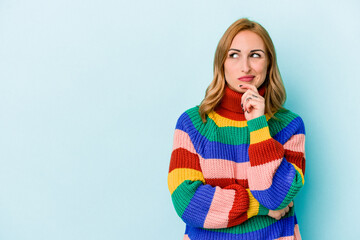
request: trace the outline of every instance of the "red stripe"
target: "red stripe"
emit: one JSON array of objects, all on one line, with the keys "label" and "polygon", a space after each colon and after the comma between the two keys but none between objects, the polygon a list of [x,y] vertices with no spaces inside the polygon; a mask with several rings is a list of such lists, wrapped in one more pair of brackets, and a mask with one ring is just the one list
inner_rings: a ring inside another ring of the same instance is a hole
[{"label": "red stripe", "polygon": [[241,214],[241,215],[234,219],[231,219],[230,214],[229,215],[229,219],[228,226],[226,227],[230,227],[238,225],[246,221],[247,219],[248,221],[247,212],[245,212]]},{"label": "red stripe", "polygon": [[233,120],[240,121],[246,121],[245,115],[241,113],[231,111],[224,108],[216,108],[215,110],[218,114],[227,118],[229,118]]},{"label": "red stripe", "polygon": [[231,227],[242,223],[248,219],[247,216],[247,211],[249,207],[249,197],[248,193],[245,188],[237,184],[236,184],[231,185],[227,186],[229,187],[225,187],[225,189],[234,189],[236,190],[235,197],[232,208],[229,213],[229,217],[228,226],[226,227]]},{"label": "red stripe", "polygon": [[219,187],[223,188],[230,185],[235,184],[235,179],[231,178],[221,178],[211,179],[205,178],[206,185],[207,184],[208,184],[214,187],[218,186]]},{"label": "red stripe", "polygon": [[287,161],[294,164],[300,168],[303,172],[304,175],[305,173],[305,162],[304,153],[300,152],[297,152],[289,150],[285,150],[285,157]]},{"label": "red stripe", "polygon": [[264,141],[254,144],[250,144],[248,151],[251,166],[256,166],[264,164],[284,157],[284,150],[283,145],[274,139],[272,138],[271,138]]},{"label": "red stripe", "polygon": [[169,169],[169,173],[173,170],[177,168],[188,168],[197,170],[201,171],[201,169],[198,155],[190,152],[187,150],[183,148],[177,148],[172,152]]},{"label": "red stripe", "polygon": [[238,179],[237,178],[236,183],[244,187],[245,188],[249,188],[248,179]]},{"label": "red stripe", "polygon": [[212,179],[206,178],[205,179],[206,184],[208,184],[214,187],[218,186],[222,188],[224,188],[230,185],[234,184],[238,184],[245,188],[249,188],[248,181],[247,179],[243,179],[225,178],[216,178]]}]

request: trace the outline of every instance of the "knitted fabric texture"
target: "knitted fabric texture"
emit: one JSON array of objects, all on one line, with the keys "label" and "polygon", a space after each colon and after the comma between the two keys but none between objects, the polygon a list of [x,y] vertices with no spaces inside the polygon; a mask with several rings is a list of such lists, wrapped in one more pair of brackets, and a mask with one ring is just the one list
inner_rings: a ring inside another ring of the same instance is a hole
[{"label": "knitted fabric texture", "polygon": [[[271,118],[266,114],[257,118],[246,121],[241,105],[241,94],[226,87],[221,103],[212,112],[207,115],[207,122],[203,123],[199,114],[198,106],[188,109],[179,117],[176,126],[168,176],[168,185],[174,207],[177,213],[186,224],[184,239],[199,240],[218,240],[222,239],[233,240],[275,239],[288,240],[301,238],[294,209],[295,204],[286,215],[279,220],[267,216],[269,209],[274,210],[284,209],[293,200],[304,184],[305,160],[305,129],[303,121],[300,116],[288,110],[280,110],[274,115],[277,119]],[[264,96],[266,88],[260,87],[258,93]]]}]

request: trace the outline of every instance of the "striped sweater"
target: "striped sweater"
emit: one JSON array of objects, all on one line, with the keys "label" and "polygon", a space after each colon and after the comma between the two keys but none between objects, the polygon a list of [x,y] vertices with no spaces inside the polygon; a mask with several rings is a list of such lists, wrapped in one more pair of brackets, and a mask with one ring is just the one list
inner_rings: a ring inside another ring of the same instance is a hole
[{"label": "striped sweater", "polygon": [[[199,240],[225,239],[229,240],[262,239],[277,239],[282,240],[301,239],[296,217],[293,206],[285,216],[278,220],[268,216],[269,209],[276,210],[285,208],[294,198],[304,184],[305,158],[305,131],[304,124],[300,116],[288,110],[279,110],[271,119],[267,114],[251,120],[246,121],[241,105],[241,94],[226,87],[221,103],[212,112],[207,115],[207,123],[202,123],[197,106],[186,111],[179,117],[176,126],[168,176],[168,185],[174,207],[177,213],[186,224],[184,239]],[[258,91],[263,97],[266,90],[262,87]]]}]

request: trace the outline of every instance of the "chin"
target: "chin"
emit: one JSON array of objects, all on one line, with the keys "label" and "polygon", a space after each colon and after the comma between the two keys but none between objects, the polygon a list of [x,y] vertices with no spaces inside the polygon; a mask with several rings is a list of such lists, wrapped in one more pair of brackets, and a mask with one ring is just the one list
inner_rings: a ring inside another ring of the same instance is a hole
[{"label": "chin", "polygon": [[241,89],[238,85],[237,88],[233,89],[235,88],[230,87],[231,89],[239,93],[245,93],[246,91],[246,89]]}]

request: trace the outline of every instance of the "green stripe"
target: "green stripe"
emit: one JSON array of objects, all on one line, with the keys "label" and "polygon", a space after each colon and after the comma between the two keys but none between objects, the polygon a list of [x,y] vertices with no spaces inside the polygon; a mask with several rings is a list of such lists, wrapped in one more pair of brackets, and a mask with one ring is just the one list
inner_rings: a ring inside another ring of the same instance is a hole
[{"label": "green stripe", "polygon": [[[240,127],[218,127],[215,123],[211,118],[207,117],[207,122],[205,125],[202,121],[198,111],[198,107],[194,107],[186,111],[186,112],[190,118],[192,123],[198,132],[212,142],[218,142],[231,145],[250,144],[249,127],[238,128]],[[276,112],[274,116],[281,120],[281,121],[272,118],[268,120],[269,130],[272,137],[274,136],[284,128],[294,119],[298,116],[289,110]]]},{"label": "green stripe", "polygon": [[[259,215],[251,218],[239,225],[230,228],[214,229],[207,229],[205,230],[216,232],[220,232],[236,234],[242,234],[250,232],[253,232],[267,227],[276,222],[277,220],[272,218],[268,216],[259,216]],[[282,218],[290,217],[294,216],[294,207],[293,207],[289,209],[291,210]]]},{"label": "green stripe", "polygon": [[200,181],[196,181],[194,182],[189,180],[185,180],[184,182],[180,184],[172,194],[171,196],[174,207],[177,213],[181,218],[183,214],[188,205],[189,204],[197,189],[201,184],[204,184]]},{"label": "green stripe", "polygon": [[269,209],[268,209],[259,203],[259,210],[257,215],[268,215],[269,211]]},{"label": "green stripe", "polygon": [[273,115],[280,120],[276,120],[273,118],[269,119],[268,123],[270,132],[270,135],[273,137],[283,129],[287,127],[294,119],[298,117],[298,115],[288,110],[281,110],[283,111],[279,111]]},{"label": "green stripe", "polygon": [[276,210],[279,210],[284,208],[290,203],[300,190],[303,187],[302,178],[300,174],[296,169],[296,174],[294,178],[291,186],[286,196],[283,201]]},{"label": "green stripe", "polygon": [[250,133],[251,132],[261,129],[267,126],[268,126],[268,124],[265,115],[263,115],[261,116],[248,121],[247,122]]},{"label": "green stripe", "polygon": [[198,132],[212,142],[218,142],[231,145],[249,144],[250,142],[249,136],[249,132],[247,127],[240,128],[236,127],[218,127],[215,123],[211,118],[207,117],[207,122],[205,125],[201,120],[201,118],[198,112],[198,108],[196,107],[188,110],[187,112],[194,126]]}]

